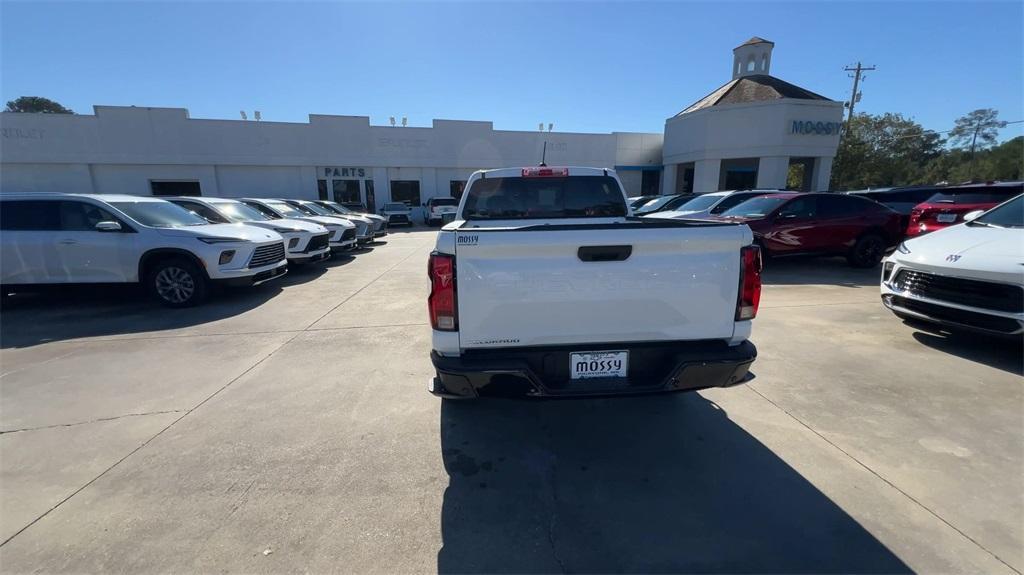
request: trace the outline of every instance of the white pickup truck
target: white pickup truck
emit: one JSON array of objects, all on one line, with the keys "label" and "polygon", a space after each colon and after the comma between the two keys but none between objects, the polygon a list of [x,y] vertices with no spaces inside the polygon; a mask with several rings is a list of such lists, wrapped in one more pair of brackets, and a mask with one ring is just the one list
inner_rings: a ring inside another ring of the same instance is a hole
[{"label": "white pickup truck", "polygon": [[495,395],[576,396],[641,393],[731,386],[747,381],[757,350],[748,340],[760,297],[761,256],[747,225],[715,221],[648,219],[631,216],[619,179],[613,170],[579,167],[557,168],[543,166],[479,171],[471,175],[454,221],[441,228],[427,266],[432,287],[428,302],[432,331],[432,361],[437,374],[428,385],[432,394],[448,399]]}]

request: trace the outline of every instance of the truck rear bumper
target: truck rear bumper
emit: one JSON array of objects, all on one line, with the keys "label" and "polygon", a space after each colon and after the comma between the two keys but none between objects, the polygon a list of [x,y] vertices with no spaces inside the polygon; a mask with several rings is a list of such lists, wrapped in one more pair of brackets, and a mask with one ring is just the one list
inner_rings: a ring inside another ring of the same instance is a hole
[{"label": "truck rear bumper", "polygon": [[[651,393],[674,391],[689,391],[713,387],[730,387],[753,379],[748,369],[756,357],[756,348],[749,340],[732,347],[721,341],[682,341],[651,344],[604,344],[569,347],[562,346],[479,350],[455,357],[442,356],[432,351],[431,358],[437,374],[430,384],[430,392],[437,396],[451,398],[468,398],[482,396],[578,397]],[[569,356],[571,352],[627,349],[630,353],[628,377],[624,378],[586,379],[571,380],[569,376]]]}]

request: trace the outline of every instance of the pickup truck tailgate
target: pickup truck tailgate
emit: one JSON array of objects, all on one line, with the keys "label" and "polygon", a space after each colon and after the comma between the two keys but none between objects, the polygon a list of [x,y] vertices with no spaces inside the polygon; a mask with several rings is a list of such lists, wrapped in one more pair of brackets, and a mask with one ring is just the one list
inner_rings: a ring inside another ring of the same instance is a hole
[{"label": "pickup truck tailgate", "polygon": [[740,267],[740,248],[751,241],[747,226],[727,225],[660,227],[629,223],[615,226],[541,226],[522,228],[473,228],[456,230],[457,292],[461,349],[571,344],[585,342],[647,342],[730,338],[733,333]]}]

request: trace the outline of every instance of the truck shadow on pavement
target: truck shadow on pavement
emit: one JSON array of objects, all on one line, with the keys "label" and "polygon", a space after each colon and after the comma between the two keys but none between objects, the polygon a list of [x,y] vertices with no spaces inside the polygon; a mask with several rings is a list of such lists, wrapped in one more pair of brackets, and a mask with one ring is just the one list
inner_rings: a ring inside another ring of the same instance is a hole
[{"label": "truck shadow on pavement", "polygon": [[258,286],[230,289],[215,288],[206,302],[198,307],[175,309],[162,307],[139,285],[107,285],[56,287],[35,292],[17,293],[4,302],[0,315],[0,349],[21,348],[47,343],[80,338],[109,336],[185,328],[232,317],[253,310],[279,294],[283,288],[311,281],[323,275],[329,268],[344,265],[353,258],[334,258],[325,264],[312,264],[291,270],[286,276]]},{"label": "truck shadow on pavement", "polygon": [[880,266],[868,269],[855,268],[849,265],[845,258],[815,257],[794,257],[790,258],[777,258],[765,262],[761,280],[766,285],[831,285],[843,287],[878,287],[880,280]]},{"label": "truck shadow on pavement", "polygon": [[729,419],[718,406],[695,393],[667,396],[567,401],[443,401],[440,420],[443,463],[449,476],[442,512],[443,547],[438,554],[439,573],[485,572],[706,572],[909,573],[909,567],[783,460]]}]

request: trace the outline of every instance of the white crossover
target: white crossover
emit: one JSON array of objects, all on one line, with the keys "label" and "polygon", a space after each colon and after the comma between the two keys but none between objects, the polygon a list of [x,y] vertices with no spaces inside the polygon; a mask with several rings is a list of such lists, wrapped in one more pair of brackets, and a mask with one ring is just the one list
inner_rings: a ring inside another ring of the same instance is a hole
[{"label": "white crossover", "polygon": [[986,212],[974,212],[967,214],[965,223],[939,230],[927,235],[904,241],[884,263],[881,284],[881,295],[884,305],[901,318],[928,321],[951,328],[1014,336],[1024,333],[1024,196],[1018,196]]},{"label": "white crossover", "polygon": [[381,216],[364,212],[356,212],[339,203],[326,200],[317,200],[317,204],[337,214],[345,216],[354,215],[363,217],[371,221],[373,225],[374,237],[379,238],[387,235],[387,220]]},{"label": "white crossover", "polygon": [[381,215],[385,217],[389,226],[397,224],[412,225],[411,213],[411,209],[407,204],[400,202],[390,202],[383,205],[381,211]]},{"label": "white crossover", "polygon": [[42,284],[127,283],[141,282],[165,305],[176,307],[195,305],[204,300],[211,282],[233,285],[262,283],[286,273],[285,245],[281,235],[273,231],[243,224],[212,224],[186,209],[158,198],[121,195],[94,195],[34,193],[0,196],[0,227],[3,237],[0,247],[0,279],[4,294]]},{"label": "white crossover", "polygon": [[356,214],[348,215],[339,214],[315,202],[307,200],[284,199],[284,201],[296,209],[305,213],[309,216],[317,216],[337,219],[349,222],[356,226],[356,239],[358,246],[373,241],[374,235],[373,222],[368,218]]},{"label": "white crossover", "polygon": [[286,243],[287,259],[290,264],[302,264],[328,259],[331,255],[329,244],[330,233],[324,226],[306,221],[290,219],[273,219],[254,208],[234,199],[207,197],[172,197],[167,200],[192,212],[212,223],[242,223],[272,230],[282,235]]},{"label": "white crossover", "polygon": [[329,245],[332,251],[343,251],[353,249],[356,245],[356,226],[352,223],[342,219],[311,215],[281,200],[260,198],[241,198],[240,201],[260,211],[272,219],[292,219],[309,222],[324,226],[330,232]]}]

